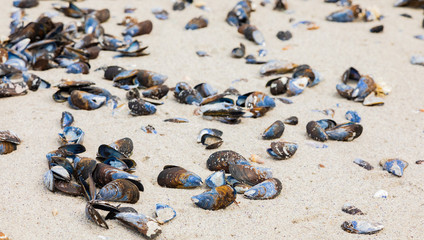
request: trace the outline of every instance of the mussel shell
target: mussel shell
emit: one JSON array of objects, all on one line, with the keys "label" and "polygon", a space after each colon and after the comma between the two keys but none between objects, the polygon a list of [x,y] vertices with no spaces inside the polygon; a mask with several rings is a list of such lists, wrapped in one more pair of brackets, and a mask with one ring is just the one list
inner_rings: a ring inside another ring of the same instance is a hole
[{"label": "mussel shell", "polygon": [[355,111],[347,111],[345,115],[345,117],[347,120],[351,122],[360,123],[361,119],[361,118],[357,112]]},{"label": "mussel shell", "polygon": [[158,223],[153,219],[149,217],[139,213],[129,212],[121,212],[114,214],[114,215],[112,219],[117,219],[124,224],[129,226],[135,229],[148,239],[153,239],[160,235],[162,231]]},{"label": "mussel shell", "polygon": [[229,171],[231,175],[231,176],[240,181],[248,184],[252,186],[253,186],[266,180],[272,178],[272,174],[271,169],[267,168],[258,167],[254,167],[249,165],[234,164],[230,164],[229,167]]},{"label": "mussel shell", "polygon": [[83,191],[80,185],[76,184],[72,182],[68,182],[60,180],[55,179],[54,182],[54,189],[66,194],[74,196],[83,196]]},{"label": "mussel shell", "polygon": [[206,164],[208,169],[212,171],[218,171],[223,170],[227,173],[229,173],[229,165],[232,164],[244,164],[249,165],[250,163],[241,155],[231,150],[221,150],[223,151],[218,151],[210,155],[208,159]]},{"label": "mussel shell", "polygon": [[125,179],[130,181],[136,185],[140,191],[144,191],[144,188],[140,181],[140,179],[136,176],[106,164],[102,163],[97,163],[96,167],[93,173],[93,178],[96,184],[102,187],[108,183],[114,180],[119,179]]},{"label": "mussel shell", "polygon": [[350,122],[352,123],[349,123],[338,125],[325,131],[328,137],[328,139],[340,141],[351,141],[359,137],[362,133],[363,129],[362,125],[354,123]]},{"label": "mussel shell", "polygon": [[298,95],[303,92],[305,88],[306,88],[309,81],[309,77],[307,77],[301,76],[303,77],[291,78],[286,85],[287,91],[287,95],[290,96],[294,96]]},{"label": "mussel shell", "polygon": [[54,165],[50,170],[52,171],[53,175],[54,178],[57,179],[69,182],[71,180],[71,176],[67,170],[62,166],[58,165]]},{"label": "mussel shell", "polygon": [[205,180],[206,185],[211,188],[215,188],[219,186],[225,185],[226,183],[225,177],[225,173],[222,169],[221,171],[217,171],[208,176]]},{"label": "mussel shell", "polygon": [[371,170],[375,168],[371,165],[371,164],[364,160],[357,158],[353,161],[353,162],[366,169],[367,170]]},{"label": "mussel shell", "polygon": [[138,70],[137,74],[137,78],[141,86],[148,88],[150,87],[162,85],[167,79],[168,77],[165,75],[157,73],[152,71],[144,70]]},{"label": "mussel shell", "polygon": [[202,185],[202,181],[200,176],[181,167],[169,165],[166,165],[163,169],[159,174],[157,178],[158,184],[163,187],[174,188],[194,188]]},{"label": "mussel shell", "polygon": [[70,126],[71,126],[74,121],[74,118],[72,114],[66,111],[64,111],[63,113],[62,111],[61,126],[63,128]]},{"label": "mussel shell", "polygon": [[377,84],[374,81],[370,76],[362,76],[359,80],[359,81],[355,89],[353,90],[352,95],[355,101],[360,101],[360,102],[364,101],[365,98],[377,88]]},{"label": "mussel shell", "polygon": [[199,16],[201,17],[194,18],[189,21],[186,25],[185,28],[187,30],[194,30],[207,27],[208,23],[208,20],[206,18]]},{"label": "mussel shell", "polygon": [[346,84],[349,80],[358,81],[361,77],[359,71],[352,67],[351,67],[345,71],[341,78],[343,83]]},{"label": "mussel shell", "polygon": [[275,102],[272,98],[261,92],[255,91],[257,92],[252,92],[252,93],[248,95],[245,101],[245,105],[248,109],[262,107],[268,107],[272,108],[275,107]]},{"label": "mussel shell", "polygon": [[68,100],[68,102],[71,107],[75,109],[92,110],[99,108],[104,104],[106,103],[106,98],[107,97],[94,94],[88,93],[84,91],[77,90],[73,90]]},{"label": "mussel shell", "polygon": [[16,150],[17,149],[17,145],[13,143],[5,141],[0,141],[0,155],[5,154],[7,154],[12,152]]},{"label": "mussel shell", "polygon": [[286,93],[287,90],[286,85],[290,78],[286,77],[280,77],[278,78],[272,79],[267,82],[266,87],[270,86],[270,91],[272,95],[277,95]]},{"label": "mussel shell", "polygon": [[251,186],[247,184],[243,183],[239,181],[233,177],[231,176],[227,176],[226,180],[227,184],[231,186],[235,189],[238,194],[242,194],[246,191],[251,188]]},{"label": "mussel shell", "polygon": [[328,140],[328,137],[324,129],[315,121],[311,121],[306,125],[306,129],[308,136],[315,140],[324,142],[324,141]]},{"label": "mussel shell", "polygon": [[349,100],[352,99],[352,94],[354,90],[354,88],[348,85],[344,84],[337,84],[336,87],[337,91],[341,97],[345,98]]},{"label": "mussel shell", "polygon": [[113,80],[117,75],[123,71],[125,71],[125,69],[119,66],[108,66],[105,70],[104,74],[104,78],[108,80]]},{"label": "mussel shell", "polygon": [[209,128],[206,128],[202,129],[199,133],[197,140],[198,143],[202,142],[202,139],[203,135],[207,134],[212,136],[221,137],[223,133],[221,130]]},{"label": "mussel shell", "polygon": [[17,145],[21,143],[21,141],[18,135],[15,133],[9,130],[4,130],[6,131],[0,131],[0,141],[8,142],[10,143],[17,144]]},{"label": "mussel shell", "polygon": [[90,202],[87,202],[85,210],[86,216],[91,220],[97,225],[104,228],[109,229],[109,228],[105,220],[104,219],[97,211]]},{"label": "mussel shell", "polygon": [[145,20],[147,21],[140,22],[136,24],[132,25],[131,25],[121,34],[124,35],[124,36],[127,35],[133,36],[131,37],[138,36],[148,34],[152,31],[153,27],[153,25],[151,21],[149,20]]},{"label": "mussel shell", "polygon": [[97,164],[97,161],[93,159],[85,157],[82,157],[77,163],[75,167],[75,178],[78,179],[81,177],[85,180],[91,175],[92,175]]},{"label": "mussel shell", "polygon": [[[124,155],[125,157],[126,158],[131,156],[133,151],[133,142],[130,138],[126,137],[118,140],[108,145],[111,147]],[[108,151],[107,149],[103,147],[101,151]],[[114,153],[113,156],[116,156]],[[100,153],[100,149],[99,147],[99,151]],[[118,157],[121,158],[121,156]],[[109,151],[111,151],[110,149]]]},{"label": "mussel shell", "polygon": [[272,142],[271,145],[271,149],[268,149],[267,152],[276,159],[280,160],[284,160],[289,158],[293,156],[297,150],[298,149],[298,145],[296,143],[286,142]]},{"label": "mussel shell", "polygon": [[334,120],[330,119],[323,119],[316,121],[320,126],[322,129],[327,130],[331,128],[334,128],[337,124]]},{"label": "mussel shell", "polygon": [[62,145],[71,144],[82,144],[84,138],[84,134],[83,130],[77,127],[70,126],[63,128],[63,133],[59,133],[59,136],[62,143]]},{"label": "mussel shell", "polygon": [[135,99],[139,99],[141,96],[139,90],[137,88],[133,88],[129,90],[128,90],[126,94],[126,98],[129,100]]},{"label": "mussel shell", "polygon": [[149,88],[142,92],[142,95],[147,98],[155,99],[157,100],[162,98],[168,94],[169,88],[167,85],[160,85],[156,86],[153,86]]},{"label": "mussel shell", "polygon": [[219,137],[207,134],[204,134],[201,139],[201,143],[206,146],[206,149],[215,149],[219,147],[223,144],[223,141],[221,137]]},{"label": "mussel shell", "polygon": [[217,90],[213,88],[210,84],[206,83],[201,83],[197,85],[193,88],[204,98],[206,98],[217,94],[218,92]]},{"label": "mussel shell", "polygon": [[380,163],[380,164],[383,168],[383,170],[385,170],[394,175],[398,177],[402,177],[405,169],[407,168],[409,164],[405,161],[400,159],[389,159],[387,160],[382,160]]},{"label": "mussel shell", "polygon": [[47,189],[53,192],[54,190],[54,184],[55,180],[53,176],[53,172],[50,170],[48,170],[43,176],[43,181],[44,185],[48,188]]},{"label": "mussel shell", "polygon": [[292,63],[279,61],[277,60],[271,60],[262,66],[260,70],[260,74],[263,76],[267,76],[277,74],[283,74],[291,72],[299,65]]},{"label": "mussel shell", "polygon": [[347,203],[343,205],[342,210],[343,212],[353,215],[365,215],[361,210],[352,205],[348,203]]},{"label": "mussel shell", "polygon": [[123,179],[117,179],[107,184],[101,188],[97,195],[96,199],[106,201],[122,202],[129,203],[134,203],[138,202],[140,196],[138,187],[130,181]]},{"label": "mussel shell", "polygon": [[281,137],[285,129],[284,123],[282,121],[278,120],[277,121],[267,128],[262,135],[262,138],[266,140],[269,140],[276,139]]},{"label": "mussel shell", "polygon": [[152,104],[145,101],[141,99],[133,99],[128,102],[128,106],[130,110],[130,114],[136,116],[148,115],[153,114],[156,112],[156,107]]},{"label": "mussel shell", "polygon": [[170,206],[166,204],[156,204],[155,217],[156,215],[156,221],[161,224],[168,222],[176,217],[176,211]]},{"label": "mussel shell", "polygon": [[67,158],[63,157],[55,156],[51,156],[51,159],[49,161],[49,167],[52,167],[56,165],[59,165],[65,168],[71,176],[73,173],[74,169],[72,165]]},{"label": "mussel shell", "polygon": [[374,234],[382,230],[384,227],[382,224],[378,223],[372,223],[365,221],[345,221],[341,226],[341,228],[347,232],[357,234]]},{"label": "mussel shell", "polygon": [[244,57],[245,53],[245,48],[244,44],[240,43],[240,47],[234,48],[231,53],[231,56],[234,58],[240,58]]},{"label": "mussel shell", "polygon": [[290,125],[297,125],[298,123],[298,118],[296,116],[292,116],[284,120],[284,123]]},{"label": "mussel shell", "polygon": [[272,199],[276,197],[280,194],[282,189],[282,185],[280,181],[276,178],[272,178],[267,180],[266,180],[252,187],[248,190],[244,192],[244,197],[251,199],[258,200]]},{"label": "mussel shell", "polygon": [[203,209],[210,210],[214,210],[223,209],[227,207],[233,203],[235,201],[236,197],[236,191],[231,186],[227,185],[223,185],[215,188],[210,191],[194,196],[191,198],[194,203],[199,207]]}]

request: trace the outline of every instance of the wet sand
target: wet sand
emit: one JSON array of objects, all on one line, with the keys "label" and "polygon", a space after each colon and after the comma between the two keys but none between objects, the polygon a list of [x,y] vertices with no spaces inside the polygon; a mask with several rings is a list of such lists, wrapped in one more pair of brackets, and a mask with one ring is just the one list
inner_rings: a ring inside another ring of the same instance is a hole
[{"label": "wet sand", "polygon": [[[178,104],[171,92],[154,115],[137,117],[130,116],[126,107],[114,116],[106,106],[94,111],[73,110],[67,103],[55,103],[51,97],[55,89],[41,89],[23,96],[0,99],[1,111],[0,118],[1,130],[12,130],[21,137],[22,143],[14,153],[0,156],[1,179],[0,230],[15,239],[141,239],[141,235],[115,221],[108,221],[109,230],[98,227],[85,216],[85,200],[81,197],[73,197],[48,191],[41,180],[48,168],[45,154],[59,147],[60,118],[62,111],[70,111],[76,119],[74,124],[85,131],[84,145],[88,151],[81,155],[94,158],[99,144],[107,144],[124,137],[130,137],[135,143],[133,158],[138,164],[136,172],[145,187],[139,202],[131,206],[143,214],[152,215],[156,203],[167,203],[176,209],[177,217],[163,227],[159,239],[424,239],[423,184],[423,166],[414,164],[416,160],[423,159],[424,129],[424,114],[416,111],[423,107],[424,67],[409,64],[409,58],[414,54],[424,54],[423,42],[412,37],[422,33],[422,10],[392,7],[392,0],[354,1],[364,7],[377,6],[385,18],[378,22],[335,23],[324,20],[328,14],[339,8],[334,4],[327,4],[320,0],[299,1],[291,0],[289,7],[292,13],[273,11],[271,5],[262,8],[256,0],[256,12],[252,13],[251,20],[265,36],[268,56],[262,59],[278,59],[309,65],[324,75],[324,81],[292,99],[295,104],[288,105],[277,101],[277,106],[263,117],[256,119],[243,119],[239,125],[228,125],[215,121],[209,121],[193,114],[197,106]],[[225,21],[226,14],[238,1],[205,1],[212,11],[206,12],[191,6],[180,12],[172,11],[172,2],[168,0],[138,1],[88,0],[77,5],[98,9],[108,7],[111,11],[111,19],[103,25],[107,32],[119,36],[124,27],[115,24],[123,19],[125,5],[137,7],[133,16],[140,20],[150,19],[153,23],[152,34],[138,37],[148,48],[151,55],[137,58],[113,58],[116,53],[102,51],[97,59],[90,61],[91,69],[89,76],[66,74],[63,68],[34,73],[55,85],[63,78],[91,80],[120,98],[126,104],[125,91],[112,86],[112,82],[103,79],[103,73],[92,71],[100,66],[113,64],[128,68],[138,68],[152,70],[168,76],[167,85],[171,87],[184,80],[193,86],[206,81],[222,92],[232,85],[242,93],[258,90],[270,94],[264,84],[272,77],[259,77],[259,65],[248,65],[242,60],[229,57],[231,50],[241,42],[245,44],[247,53],[256,54],[261,47],[247,40]],[[207,127],[223,130],[224,143],[218,150],[231,149],[248,158],[252,154],[257,154],[282,182],[283,190],[278,198],[265,201],[252,201],[237,195],[237,203],[223,210],[207,211],[196,207],[189,198],[204,191],[206,187],[189,190],[161,188],[155,181],[163,166],[169,164],[181,166],[200,175],[204,179],[211,173],[206,167],[206,159],[216,150],[206,150],[196,140],[198,132]],[[343,122],[346,110],[355,110],[360,114],[364,131],[360,137],[351,142],[327,141],[328,148],[318,149],[307,145],[312,141],[304,132],[307,122],[328,117],[314,110],[335,109],[334,121]],[[337,93],[335,87],[344,71],[351,66],[392,87],[392,92],[386,97],[384,106],[370,107],[341,98]],[[298,142],[299,148],[293,157],[285,161],[275,161],[265,152],[271,142],[260,139],[262,131],[276,120],[281,120],[295,115],[300,119],[297,126],[287,126],[281,140]],[[386,227],[376,235],[362,236],[347,233],[339,226],[346,220],[366,220],[380,222]],[[395,177],[379,167],[379,160],[395,157],[406,160],[410,164],[402,178]],[[0,36],[8,36],[12,1],[3,1],[3,12],[0,16]],[[183,28],[189,20],[200,15],[209,18],[209,27],[194,31],[187,31]],[[52,1],[41,1],[38,7],[27,10],[29,19],[34,19],[46,11],[53,12]],[[302,26],[293,29],[289,19],[314,21],[321,27],[311,32]],[[346,201],[366,212],[365,216],[352,216],[340,211]],[[162,7],[170,13],[169,20],[160,21],[150,12],[153,7]],[[354,158],[362,158],[376,167],[370,172],[353,163]],[[277,31],[290,30],[294,38],[284,42],[276,38]],[[178,124],[162,121],[169,117],[183,117],[189,119],[190,123]],[[374,199],[373,194],[382,188],[388,191],[389,199]],[[149,124],[153,125],[159,134],[147,134],[139,128]],[[384,23],[384,33],[371,34],[368,29]],[[196,54],[197,49],[207,51],[212,57],[199,58]],[[52,21],[72,21],[60,15]],[[401,17],[402,12],[410,14],[412,19]],[[247,82],[231,82],[246,77]],[[281,49],[288,45],[293,46],[288,50]]]}]

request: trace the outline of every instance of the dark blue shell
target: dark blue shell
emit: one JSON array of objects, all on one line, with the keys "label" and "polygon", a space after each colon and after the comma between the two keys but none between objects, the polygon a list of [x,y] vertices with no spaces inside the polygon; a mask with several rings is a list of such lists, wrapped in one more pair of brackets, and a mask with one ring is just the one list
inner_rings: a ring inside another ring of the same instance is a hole
[{"label": "dark blue shell", "polygon": [[81,144],[83,141],[84,134],[83,130],[77,127],[70,126],[63,128],[63,133],[59,133],[59,135],[61,139],[64,144]]},{"label": "dark blue shell", "polygon": [[72,114],[66,111],[64,111],[63,113],[62,111],[61,126],[63,128],[71,126],[74,121],[74,118]]},{"label": "dark blue shell", "polygon": [[342,124],[336,126],[336,127],[329,129],[324,132],[328,135],[328,139],[340,141],[351,141],[358,137],[362,134],[363,129],[362,125],[351,122],[350,123]]},{"label": "dark blue shell", "polygon": [[356,111],[347,111],[345,115],[345,117],[348,121],[358,123],[360,123],[361,119],[361,118]]},{"label": "dark blue shell", "polygon": [[281,137],[285,129],[284,123],[282,121],[278,120],[271,125],[271,126],[266,129],[262,135],[262,137],[263,139],[268,140],[279,138]]},{"label": "dark blue shell", "polygon": [[326,17],[326,20],[330,21],[339,22],[351,22],[355,19],[353,11],[350,9],[344,9],[344,10],[336,12],[333,13]]},{"label": "dark blue shell", "polygon": [[386,170],[394,175],[398,177],[402,177],[404,172],[404,170],[408,165],[408,163],[407,162],[400,159],[390,159],[386,161],[385,161],[383,165],[383,170]]},{"label": "dark blue shell", "polygon": [[272,199],[278,196],[280,193],[282,189],[282,185],[280,181],[276,178],[272,178],[264,181],[252,187],[243,193],[246,198],[253,199],[257,200]]}]

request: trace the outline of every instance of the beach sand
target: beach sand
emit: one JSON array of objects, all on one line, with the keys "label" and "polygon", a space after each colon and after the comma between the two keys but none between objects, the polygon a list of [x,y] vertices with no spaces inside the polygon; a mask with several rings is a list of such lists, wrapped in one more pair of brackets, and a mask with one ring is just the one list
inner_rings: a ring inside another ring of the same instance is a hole
[{"label": "beach sand", "polygon": [[[424,133],[424,114],[417,111],[423,107],[424,67],[410,64],[409,59],[413,54],[424,54],[423,41],[412,37],[422,33],[422,10],[406,8],[394,8],[392,0],[354,1],[364,7],[376,6],[385,17],[381,21],[345,23],[327,22],[324,17],[340,8],[334,4],[326,4],[322,0],[312,1],[289,0],[289,12],[272,11],[273,3],[262,8],[256,0],[256,11],[251,14],[251,21],[265,36],[268,53],[264,60],[276,59],[309,65],[323,75],[324,81],[292,99],[295,103],[289,105],[276,101],[277,106],[263,117],[255,119],[245,118],[239,125],[229,125],[214,121],[209,121],[193,114],[198,107],[177,103],[171,91],[154,115],[134,117],[129,115],[127,106],[113,116],[111,109],[104,107],[94,111],[74,110],[66,103],[55,103],[51,96],[57,89],[41,89],[23,96],[1,99],[0,130],[13,130],[22,138],[22,144],[12,153],[0,156],[1,181],[0,188],[0,230],[13,239],[141,239],[141,235],[116,221],[108,221],[109,230],[98,227],[85,216],[86,199],[51,192],[43,185],[42,176],[48,169],[45,154],[59,147],[60,118],[63,111],[70,111],[75,117],[75,125],[85,131],[84,145],[87,150],[82,156],[94,158],[99,145],[107,144],[124,137],[132,138],[135,146],[132,157],[138,164],[135,174],[139,176],[145,188],[136,204],[123,204],[133,207],[143,214],[152,216],[156,203],[167,203],[177,211],[177,218],[162,226],[162,233],[157,239],[424,239],[424,205],[423,166],[414,164],[416,160],[423,159]],[[242,59],[232,59],[229,52],[241,42],[245,44],[247,53],[256,55],[260,47],[247,40],[225,21],[226,14],[238,1],[204,1],[212,11],[206,12],[192,5],[181,11],[172,11],[172,2],[168,0],[140,1],[89,0],[76,3],[81,7],[111,9],[111,19],[103,25],[107,33],[119,36],[124,27],[116,25],[124,18],[124,6],[133,6],[138,9],[131,15],[140,20],[150,19],[153,23],[152,34],[136,37],[148,46],[149,56],[134,58],[113,58],[116,53],[102,51],[97,59],[91,61],[90,75],[68,75],[63,68],[34,73],[55,85],[63,78],[90,80],[118,96],[126,106],[125,90],[112,87],[112,82],[103,79],[103,71],[93,72],[96,68],[106,65],[119,65],[128,69],[141,68],[168,75],[167,86],[174,87],[179,81],[186,81],[192,86],[206,81],[221,92],[233,85],[243,94],[252,91],[270,92],[264,85],[271,77],[259,77],[260,65],[249,65]],[[206,211],[195,206],[190,198],[207,190],[205,186],[191,190],[163,188],[158,185],[156,179],[163,166],[169,164],[181,166],[200,175],[203,179],[212,173],[206,168],[206,160],[214,151],[227,149],[236,151],[247,158],[256,153],[265,162],[262,166],[271,168],[275,177],[281,180],[283,188],[280,196],[273,200],[253,201],[238,195],[235,203],[219,211]],[[329,117],[316,110],[335,109],[334,120],[341,123],[347,110],[356,110],[362,118],[363,134],[352,142],[327,141],[328,148],[320,149],[307,145],[312,141],[306,134],[305,127],[308,122]],[[370,107],[339,97],[335,88],[345,70],[352,66],[392,87],[392,92],[386,97],[384,106]],[[276,120],[281,120],[295,115],[300,119],[297,126],[287,126],[281,140],[297,142],[300,147],[293,157],[284,161],[273,160],[266,151],[272,141],[261,140],[261,132]],[[340,226],[345,220],[367,220],[381,223],[386,227],[375,235],[360,236],[343,231]],[[222,130],[224,143],[218,150],[207,150],[195,141],[199,131],[208,127]],[[396,157],[409,161],[404,177],[398,178],[381,169],[379,160]],[[3,12],[0,16],[0,36],[8,36],[12,1],[2,1]],[[189,20],[200,15],[209,18],[209,27],[194,31],[187,31],[183,28]],[[44,11],[54,12],[51,1],[41,1],[38,7],[26,10],[29,19],[34,20]],[[365,212],[365,216],[353,216],[342,212],[341,208],[347,201]],[[151,12],[152,7],[162,7],[170,13],[168,20],[160,21]],[[311,31],[302,26],[294,28],[291,24],[303,20],[314,21],[321,28]],[[370,172],[353,163],[354,158],[362,158],[376,167]],[[288,41],[277,40],[276,33],[282,30],[291,31],[294,37]],[[191,122],[180,124],[162,122],[168,117],[185,117]],[[389,192],[388,199],[377,199],[372,196],[381,188]],[[369,28],[384,23],[384,32],[377,34],[370,33]],[[150,123],[159,134],[147,134],[140,129]],[[196,54],[197,49],[210,53],[210,57],[199,58]],[[53,21],[69,21],[73,20],[59,15]],[[412,19],[401,17],[402,12],[410,14]],[[231,82],[242,77],[247,81]],[[292,47],[287,50],[281,50],[288,45]]]}]

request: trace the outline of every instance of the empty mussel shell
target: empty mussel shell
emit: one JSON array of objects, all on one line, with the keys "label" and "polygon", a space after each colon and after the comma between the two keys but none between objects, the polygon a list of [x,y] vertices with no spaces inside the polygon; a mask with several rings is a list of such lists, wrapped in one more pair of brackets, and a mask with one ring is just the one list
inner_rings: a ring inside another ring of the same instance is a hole
[{"label": "empty mussel shell", "polygon": [[231,53],[231,57],[236,58],[240,58],[244,57],[245,53],[245,48],[244,44],[240,43],[240,47],[234,48]]},{"label": "empty mussel shell", "polygon": [[341,124],[329,129],[324,132],[328,135],[328,139],[340,141],[351,141],[359,137],[362,133],[363,129],[362,125],[355,123],[350,122],[350,123]]},{"label": "empty mussel shell", "polygon": [[318,122],[314,121],[310,121],[306,126],[306,129],[308,136],[315,140],[324,142],[324,141],[328,140],[328,137],[325,131],[320,125]]},{"label": "empty mussel shell", "polygon": [[244,164],[249,165],[250,163],[241,155],[234,151],[230,150],[221,150],[223,151],[218,151],[210,155],[206,163],[208,169],[212,171],[218,171],[223,170],[227,173],[229,173],[229,165],[232,164]]},{"label": "empty mussel shell", "polygon": [[236,191],[231,186],[227,185],[223,185],[215,188],[210,191],[206,192],[203,193],[192,197],[191,200],[199,207],[206,210],[214,210],[223,209],[227,207],[233,203],[235,201],[236,197]]},{"label": "empty mussel shell", "polygon": [[117,219],[124,224],[131,227],[135,229],[145,237],[149,239],[153,239],[160,235],[162,231],[158,223],[155,219],[151,218],[140,213],[129,211],[122,211],[120,207],[120,211],[116,213],[108,214],[107,219]]},{"label": "empty mussel shell", "polygon": [[297,125],[298,123],[298,118],[296,116],[292,116],[284,120],[284,123],[290,125]]},{"label": "empty mussel shell", "polygon": [[91,176],[93,172],[96,167],[97,163],[97,161],[93,159],[85,157],[83,157],[77,162],[74,161],[75,167],[75,178],[78,179],[81,177],[85,180],[88,179],[89,176]]},{"label": "empty mussel shell", "polygon": [[270,86],[270,91],[272,95],[276,95],[283,94],[287,91],[286,85],[290,78],[286,77],[280,77],[278,78],[272,79],[267,82],[266,87]]},{"label": "empty mussel shell", "polygon": [[380,161],[380,165],[384,168],[382,169],[385,170],[394,175],[398,177],[402,177],[405,169],[407,168],[409,164],[405,161],[400,159],[396,159],[389,159]]},{"label": "empty mussel shell", "polygon": [[278,160],[285,160],[293,156],[297,150],[298,149],[298,145],[296,143],[288,142],[272,142],[271,144],[271,148],[267,149],[268,154]]},{"label": "empty mussel shell", "polygon": [[146,20],[129,26],[122,32],[122,35],[128,35],[132,37],[141,35],[148,34],[152,31],[153,25],[151,21],[150,20]]},{"label": "empty mussel shell", "polygon": [[357,85],[355,89],[353,91],[351,96],[355,99],[353,100],[356,101],[363,102],[365,98],[377,88],[377,86],[374,80],[369,76],[362,76],[359,80]]},{"label": "empty mussel shell", "polygon": [[129,203],[135,203],[139,200],[139,196],[140,196],[138,187],[132,182],[125,179],[117,179],[107,184],[101,188],[97,195],[96,199],[106,201],[122,202]]},{"label": "empty mussel shell", "polygon": [[205,179],[205,182],[208,187],[213,188],[224,185],[226,184],[225,175],[225,174],[224,170],[220,170],[222,171],[217,171],[212,174]]},{"label": "empty mussel shell", "polygon": [[84,131],[78,127],[68,126],[63,129],[63,133],[59,133],[59,135],[62,145],[71,144],[82,144],[84,137]]},{"label": "empty mussel shell", "polygon": [[166,165],[163,169],[159,174],[157,178],[158,184],[163,187],[174,188],[194,188],[203,185],[202,179],[198,175],[183,168],[178,166]]},{"label": "empty mussel shell", "polygon": [[290,96],[294,96],[298,95],[303,92],[306,87],[307,87],[309,80],[309,78],[307,77],[295,77],[297,78],[292,78],[288,81],[286,85],[287,91],[287,95]]},{"label": "empty mussel shell", "polygon": [[54,190],[54,181],[55,181],[53,176],[53,172],[50,170],[48,170],[43,176],[43,181],[44,185],[48,188],[47,189],[53,192]]},{"label": "empty mussel shell", "polygon": [[345,117],[348,121],[358,123],[360,123],[361,119],[361,118],[357,112],[356,111],[352,111],[350,110],[346,112]]},{"label": "empty mussel shell", "polygon": [[206,146],[205,148],[208,149],[215,149],[219,147],[223,144],[223,141],[221,137],[219,137],[207,134],[203,134],[201,140],[202,144]]},{"label": "empty mussel shell", "polygon": [[345,221],[341,226],[343,230],[350,233],[359,234],[374,234],[382,230],[384,227],[382,224],[378,223],[373,223],[366,221]]},{"label": "empty mussel shell", "polygon": [[263,35],[262,34],[255,26],[248,24],[244,24],[238,28],[238,32],[244,35],[246,39],[247,39],[254,42],[258,45],[263,45],[265,44],[265,40]]},{"label": "empty mussel shell", "polygon": [[16,150],[17,149],[17,145],[21,143],[21,141],[19,137],[14,132],[7,130],[5,131],[0,131],[0,155],[5,154],[7,154]]},{"label": "empty mussel shell", "polygon": [[291,72],[299,65],[293,63],[280,61],[276,60],[271,60],[262,66],[260,70],[260,74],[263,76],[267,76],[277,74],[283,74]]},{"label": "empty mussel shell", "polygon": [[58,165],[57,165],[55,166],[54,166],[50,169],[53,174],[53,176],[56,180],[57,179],[69,182],[71,180],[71,176],[67,170],[62,166]]},{"label": "empty mussel shell", "polygon": [[251,188],[251,186],[247,184],[243,183],[239,181],[233,177],[231,176],[227,176],[226,180],[227,184],[231,186],[235,189],[238,194],[242,194],[246,191]]},{"label": "empty mussel shell", "polygon": [[107,98],[104,96],[93,94],[83,91],[77,90],[73,90],[68,100],[68,102],[71,107],[75,109],[92,110],[100,108],[102,105],[106,103]]},{"label": "empty mussel shell", "polygon": [[[134,145],[133,147],[133,142],[130,138],[126,137],[118,140],[110,144],[109,145],[109,146],[123,154],[125,157],[126,158],[131,156],[133,151]],[[102,151],[106,150],[107,151],[106,149],[102,149]]]},{"label": "empty mussel shell", "polygon": [[162,204],[158,203],[156,206],[155,214],[156,220],[159,224],[163,224],[170,221],[176,217],[176,211],[170,206],[166,204]]},{"label": "empty mussel shell", "polygon": [[144,187],[140,181],[139,177],[126,172],[103,163],[97,163],[96,167],[94,170],[93,175],[93,179],[95,183],[101,187],[114,180],[119,179],[125,179],[130,181],[136,185],[140,191],[144,191]]},{"label": "empty mussel shell", "polygon": [[223,133],[223,132],[217,129],[207,128],[203,128],[205,129],[202,129],[199,133],[197,140],[198,143],[202,142],[202,139],[203,135],[207,134],[212,136],[221,137]]},{"label": "empty mussel shell", "polygon": [[339,22],[351,22],[358,18],[358,16],[362,11],[359,5],[353,5],[332,13],[330,15],[326,17],[326,20],[330,21]]},{"label": "empty mussel shell", "polygon": [[96,224],[101,227],[108,229],[108,226],[105,220],[99,213],[96,209],[99,209],[115,213],[119,211],[117,207],[111,205],[105,202],[101,201],[92,200],[92,201],[87,202],[85,210],[86,216]]},{"label": "empty mussel shell", "polygon": [[158,100],[162,98],[168,94],[169,89],[167,85],[156,85],[158,86],[153,86],[149,88],[142,92],[142,94],[144,97]]},{"label": "empty mussel shell", "polygon": [[346,85],[349,80],[356,81],[360,81],[358,80],[362,77],[361,76],[359,72],[359,71],[352,67],[350,67],[350,68],[346,70],[342,76],[342,82]]},{"label": "empty mussel shell", "polygon": [[262,138],[265,140],[269,140],[276,139],[281,137],[284,131],[285,127],[283,122],[279,120],[277,120],[270,126],[266,129],[262,135]]},{"label": "empty mussel shell", "polygon": [[208,23],[208,20],[202,16],[191,19],[186,25],[185,28],[187,30],[194,30],[207,27]]},{"label": "empty mussel shell", "polygon": [[266,180],[252,187],[243,193],[245,197],[250,199],[259,200],[272,199],[276,197],[280,194],[282,189],[282,185],[280,181],[276,178],[273,178]]},{"label": "empty mussel shell", "polygon": [[74,121],[74,118],[72,114],[66,111],[64,111],[63,113],[62,111],[61,126],[63,128],[71,126]]},{"label": "empty mussel shell", "polygon": [[233,164],[229,164],[229,171],[231,175],[231,176],[240,181],[248,184],[252,186],[253,186],[266,180],[272,178],[272,174],[271,169],[268,168],[256,167],[248,165]]}]

